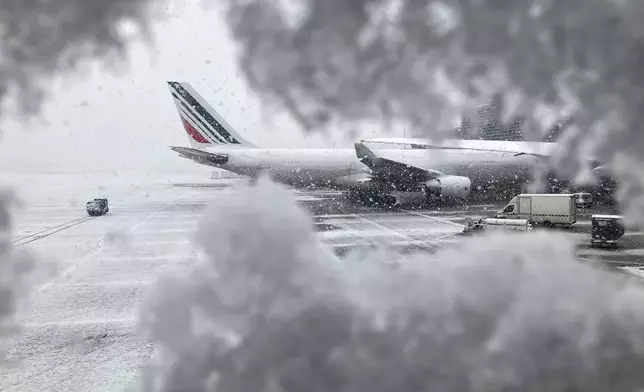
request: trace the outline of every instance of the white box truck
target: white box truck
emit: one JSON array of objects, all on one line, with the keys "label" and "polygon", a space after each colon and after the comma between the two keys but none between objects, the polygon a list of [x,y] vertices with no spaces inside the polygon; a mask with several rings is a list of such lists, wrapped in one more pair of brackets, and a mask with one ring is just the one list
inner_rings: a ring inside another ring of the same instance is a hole
[{"label": "white box truck", "polygon": [[495,218],[502,219],[524,219],[536,224],[552,227],[559,225],[568,228],[576,222],[577,214],[576,200],[574,194],[521,194],[516,196],[502,209],[495,216]]}]

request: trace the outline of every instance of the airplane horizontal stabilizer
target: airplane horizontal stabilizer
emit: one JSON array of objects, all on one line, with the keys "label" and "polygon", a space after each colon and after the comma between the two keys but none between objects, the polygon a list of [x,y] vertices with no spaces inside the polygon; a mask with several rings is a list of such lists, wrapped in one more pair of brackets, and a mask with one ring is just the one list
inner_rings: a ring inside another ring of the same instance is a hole
[{"label": "airplane horizontal stabilizer", "polygon": [[169,147],[174,151],[184,158],[189,159],[198,163],[209,166],[219,166],[228,163],[229,157],[227,154],[216,153],[216,154],[197,149],[185,147]]}]

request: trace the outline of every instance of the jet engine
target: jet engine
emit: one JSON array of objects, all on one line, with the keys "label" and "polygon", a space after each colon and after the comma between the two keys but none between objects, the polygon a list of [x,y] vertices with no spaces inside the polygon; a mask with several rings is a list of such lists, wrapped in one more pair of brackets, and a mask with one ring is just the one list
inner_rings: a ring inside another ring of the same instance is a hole
[{"label": "jet engine", "polygon": [[471,191],[471,180],[467,177],[447,175],[449,176],[443,176],[424,182],[425,190],[428,194],[446,198],[465,199],[468,197]]}]

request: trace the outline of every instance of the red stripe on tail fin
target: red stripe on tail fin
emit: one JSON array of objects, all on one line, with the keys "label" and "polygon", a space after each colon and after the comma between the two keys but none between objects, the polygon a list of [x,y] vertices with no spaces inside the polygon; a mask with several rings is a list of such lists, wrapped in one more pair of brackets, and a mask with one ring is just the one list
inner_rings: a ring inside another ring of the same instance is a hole
[{"label": "red stripe on tail fin", "polygon": [[181,119],[185,130],[193,139],[199,143],[206,144],[210,144],[210,142],[195,129],[187,120],[182,117]]}]

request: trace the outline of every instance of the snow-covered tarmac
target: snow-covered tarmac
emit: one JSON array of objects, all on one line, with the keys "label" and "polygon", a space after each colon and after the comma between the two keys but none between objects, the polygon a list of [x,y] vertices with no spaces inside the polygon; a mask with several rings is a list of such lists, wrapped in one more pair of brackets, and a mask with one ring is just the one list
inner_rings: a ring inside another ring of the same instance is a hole
[{"label": "snow-covered tarmac", "polygon": [[[68,181],[69,190],[50,177],[46,177],[50,182],[31,188],[17,187],[27,204],[15,214],[14,245],[26,248],[38,254],[41,259],[55,261],[58,276],[36,288],[30,300],[30,308],[20,314],[18,320],[23,327],[21,334],[8,342],[7,357],[14,369],[4,369],[0,389],[15,391],[118,391],[136,381],[140,366],[151,354],[153,348],[135,334],[137,307],[160,274],[179,273],[197,258],[191,242],[191,237],[206,205],[224,192],[231,192],[230,181],[187,177],[134,183],[130,186],[117,185],[117,180],[99,183],[90,180],[75,187]],[[338,246],[354,243],[362,230],[372,238],[396,241],[412,242],[455,233],[463,228],[458,224],[428,216],[400,213],[395,218],[383,213],[368,217],[367,213],[322,218],[338,230],[319,232],[327,243]],[[88,217],[83,207],[84,201],[99,196],[110,197],[110,214],[100,217]],[[313,203],[318,207],[338,194],[328,192],[296,192],[297,198],[305,205]],[[26,186],[36,185],[27,180]]]},{"label": "snow-covered tarmac", "polygon": [[[28,183],[38,194],[26,194],[27,205],[15,215],[14,244],[37,253],[41,259],[56,261],[57,276],[39,286],[30,298],[30,308],[20,313],[18,321],[23,327],[21,334],[8,342],[7,357],[13,369],[3,368],[0,380],[0,390],[21,391],[118,391],[137,382],[140,367],[152,353],[151,345],[136,334],[137,307],[160,275],[181,273],[198,257],[190,240],[205,206],[224,192],[231,192],[230,181],[205,179],[197,176],[177,176],[170,178],[130,181],[127,187],[117,177],[100,184],[92,179],[71,191],[71,185],[57,187],[54,191]],[[388,213],[366,209],[348,210],[341,214],[324,214],[338,208],[337,194],[330,192],[296,192],[297,199],[314,214],[314,223],[323,241],[336,249],[345,249],[366,240],[382,240],[402,246],[426,245],[431,246],[454,241],[454,235],[462,230],[462,215],[484,214],[487,207],[493,209],[498,206],[471,206],[468,211],[433,212],[400,210]],[[110,197],[110,214],[100,217],[86,217],[84,201],[99,196]],[[23,196],[28,187],[19,187]]]}]

